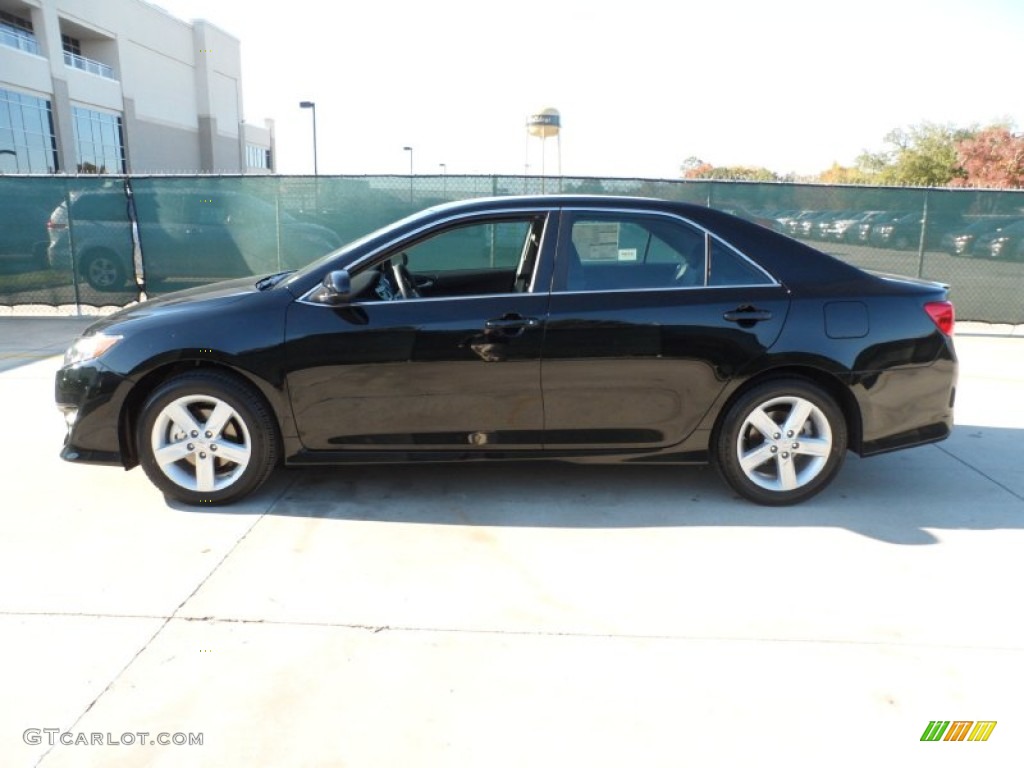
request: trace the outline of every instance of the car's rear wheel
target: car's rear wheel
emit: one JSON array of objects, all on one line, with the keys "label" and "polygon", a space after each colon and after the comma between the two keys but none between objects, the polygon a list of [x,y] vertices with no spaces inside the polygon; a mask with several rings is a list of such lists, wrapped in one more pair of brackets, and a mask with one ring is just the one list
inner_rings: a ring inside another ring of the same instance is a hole
[{"label": "car's rear wheel", "polygon": [[237,501],[258,488],[269,476],[278,461],[278,440],[275,420],[263,398],[244,381],[218,371],[197,371],[177,376],[156,389],[145,402],[138,420],[136,436],[140,462],[148,477],[165,495],[189,504],[223,504]]},{"label": "car's rear wheel", "polygon": [[89,286],[98,291],[107,292],[118,291],[124,287],[126,274],[124,266],[114,253],[106,251],[96,251],[85,256],[81,265],[81,272]]},{"label": "car's rear wheel", "polygon": [[848,441],[848,432],[844,416],[833,398],[818,386],[800,379],[774,379],[753,387],[734,402],[723,417],[715,433],[713,450],[715,463],[730,486],[743,497],[764,505],[786,505],[804,501],[825,488],[836,475],[844,459]]}]

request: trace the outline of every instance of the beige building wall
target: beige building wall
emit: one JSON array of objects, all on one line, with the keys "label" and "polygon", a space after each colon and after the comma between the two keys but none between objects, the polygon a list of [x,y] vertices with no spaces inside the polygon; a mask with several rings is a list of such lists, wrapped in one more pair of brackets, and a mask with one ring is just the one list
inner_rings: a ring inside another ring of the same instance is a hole
[{"label": "beige building wall", "polygon": [[[246,130],[242,99],[240,44],[237,38],[205,21],[187,22],[141,0],[0,0],[0,26],[10,31],[10,16],[31,21],[31,31],[19,30],[13,47],[11,33],[0,37],[0,89],[46,99],[50,102],[60,171],[74,173],[80,168],[75,130],[75,107],[99,114],[99,121],[120,117],[127,170],[132,173],[247,173],[247,157],[273,158],[273,129]],[[61,35],[76,39],[79,51],[70,56]],[[260,166],[251,170],[263,174],[273,169]],[[24,38],[35,38],[35,48]]]}]

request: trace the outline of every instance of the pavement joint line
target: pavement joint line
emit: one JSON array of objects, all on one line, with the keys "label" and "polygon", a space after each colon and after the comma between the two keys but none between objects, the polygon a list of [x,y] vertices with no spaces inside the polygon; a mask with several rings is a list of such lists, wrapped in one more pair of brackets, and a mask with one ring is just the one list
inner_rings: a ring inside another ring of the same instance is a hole
[{"label": "pavement joint line", "polygon": [[412,634],[459,634],[480,636],[553,638],[633,641],[640,640],[678,642],[721,642],[824,645],[866,647],[891,647],[913,649],[981,650],[999,652],[1024,653],[1024,646],[910,642],[893,640],[859,640],[851,639],[763,636],[749,637],[730,635],[665,634],[574,632],[570,631],[493,629],[413,626],[373,625],[324,621],[298,621],[234,618],[209,616],[202,617],[60,612],[20,612],[0,611],[0,616],[13,616],[118,619],[163,619],[162,628],[172,621],[194,623],[260,625],[271,627],[310,627],[364,631],[373,634],[388,632]]},{"label": "pavement joint line", "polygon": [[1024,502],[1024,496],[1014,490],[1003,483],[987,474],[982,470],[953,453],[940,444],[933,446],[945,454],[973,471],[1019,500]]},{"label": "pavement joint line", "polygon": [[[241,535],[222,557],[203,578],[199,580],[195,587],[163,621],[153,633],[110,680],[103,689],[99,692],[65,731],[73,731],[81,721],[106,694],[173,620],[182,609],[209,580],[244,541],[252,531],[270,512],[286,492],[290,490],[292,483],[288,483],[275,498],[271,500],[264,510]],[[56,745],[51,745],[36,761],[35,766],[40,766]]]}]

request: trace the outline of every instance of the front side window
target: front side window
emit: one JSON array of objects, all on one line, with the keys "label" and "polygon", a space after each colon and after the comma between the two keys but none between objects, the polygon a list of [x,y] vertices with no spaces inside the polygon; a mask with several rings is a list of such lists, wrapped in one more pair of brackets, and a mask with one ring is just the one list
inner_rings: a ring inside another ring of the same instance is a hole
[{"label": "front side window", "polygon": [[362,271],[362,275],[376,275],[372,281],[365,278],[354,280],[354,284],[370,285],[369,289],[361,292],[361,298],[381,300],[487,295],[531,291],[539,254],[544,220],[540,215],[531,217],[487,220],[448,227],[390,252],[383,261],[378,261]]},{"label": "front side window", "polygon": [[521,256],[525,240],[530,230],[530,221],[502,221],[468,225],[444,231],[404,250],[409,260],[409,267],[415,271],[435,273],[474,270],[508,270],[516,267]]}]

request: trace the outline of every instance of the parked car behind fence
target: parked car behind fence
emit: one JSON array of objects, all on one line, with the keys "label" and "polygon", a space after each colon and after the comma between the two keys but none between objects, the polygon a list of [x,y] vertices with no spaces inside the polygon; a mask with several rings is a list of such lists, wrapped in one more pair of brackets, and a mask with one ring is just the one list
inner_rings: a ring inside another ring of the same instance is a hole
[{"label": "parked car behind fence", "polygon": [[[341,245],[334,231],[319,225],[300,221],[258,197],[232,191],[214,191],[204,188],[136,192],[133,196],[140,243],[147,282],[156,283],[170,279],[201,280],[235,277],[299,267]],[[129,199],[121,190],[89,190],[72,196],[70,217],[66,200],[52,211],[47,227],[49,233],[48,262],[53,268],[74,269],[94,290],[119,292],[133,274],[134,243]]]}]

